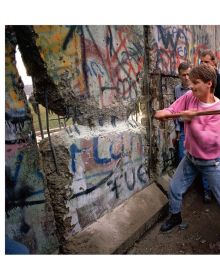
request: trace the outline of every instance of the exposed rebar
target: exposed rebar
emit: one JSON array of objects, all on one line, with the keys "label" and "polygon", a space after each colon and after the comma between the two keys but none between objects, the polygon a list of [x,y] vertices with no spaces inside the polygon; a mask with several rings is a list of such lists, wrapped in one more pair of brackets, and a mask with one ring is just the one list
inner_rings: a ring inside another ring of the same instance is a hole
[{"label": "exposed rebar", "polygon": [[46,120],[47,132],[50,145],[52,153],[55,166],[56,170],[56,172],[59,176],[60,174],[58,168],[56,156],[54,148],[52,144],[51,137],[50,138],[49,123],[48,108],[48,100],[47,91],[45,91],[45,97],[46,113]]},{"label": "exposed rebar", "polygon": [[36,104],[36,110],[38,118],[39,126],[41,134],[41,138],[44,139],[44,135],[42,125],[41,117],[39,109],[39,105],[37,101]]}]

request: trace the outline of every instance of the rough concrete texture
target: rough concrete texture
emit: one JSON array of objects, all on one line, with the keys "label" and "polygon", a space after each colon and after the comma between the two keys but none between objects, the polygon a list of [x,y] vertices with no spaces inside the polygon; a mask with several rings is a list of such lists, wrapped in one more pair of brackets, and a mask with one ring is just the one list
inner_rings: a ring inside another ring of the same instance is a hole
[{"label": "rough concrete texture", "polygon": [[146,185],[150,184],[149,178],[145,168],[144,163],[146,156],[144,153],[145,140],[141,125],[130,120],[129,122],[116,122],[114,126],[106,124],[102,126],[96,126],[92,131],[86,126],[77,125],[69,126],[64,130],[51,135],[53,146],[56,154],[56,158],[59,174],[56,173],[51,150],[48,139],[45,139],[39,143],[40,149],[43,159],[44,169],[47,179],[48,187],[51,193],[60,240],[67,239],[98,219],[106,212],[117,206],[138,191],[142,190]]},{"label": "rough concrete texture", "polygon": [[5,235],[9,238],[17,241],[25,245],[31,254],[46,254],[54,251],[59,246],[57,240],[55,229],[55,221],[49,195],[45,185],[44,176],[41,169],[39,154],[32,122],[32,118],[24,90],[24,86],[17,70],[15,56],[17,40],[12,27],[6,26],[5,51],[5,71],[6,75],[5,82],[5,173],[5,210],[6,214],[5,225]]},{"label": "rough concrete texture", "polygon": [[40,25],[38,26],[21,26],[15,27],[16,34],[18,38],[22,56],[33,79],[35,96],[39,103],[45,105],[45,95],[48,94],[48,105],[49,109],[61,115],[71,116],[81,124],[96,120],[98,116],[107,117],[116,116],[120,119],[126,119],[130,112],[135,110],[135,102],[141,94],[142,88],[142,81],[144,54],[144,45],[143,26],[46,26]]},{"label": "rough concrete texture", "polygon": [[62,253],[67,254],[105,254],[122,253],[128,249],[144,232],[152,226],[165,209],[168,201],[166,197],[154,183],[153,183],[127,200],[121,205],[115,208],[97,221],[80,232],[66,242],[62,249]]},{"label": "rough concrete texture", "polygon": [[57,229],[58,236],[60,244],[62,244],[64,237],[63,232],[68,229],[70,230],[70,219],[64,219],[64,217],[68,212],[66,205],[68,189],[72,176],[69,171],[68,166],[68,161],[70,157],[68,150],[65,146],[63,139],[59,135],[58,133],[54,133],[53,136],[52,143],[56,144],[55,151],[56,160],[58,168],[58,174],[56,171],[56,167],[54,161],[53,155],[48,140],[48,138],[43,140],[39,143],[39,147],[42,158],[43,167],[46,177],[47,181],[47,185],[50,193],[52,206],[53,206]]}]

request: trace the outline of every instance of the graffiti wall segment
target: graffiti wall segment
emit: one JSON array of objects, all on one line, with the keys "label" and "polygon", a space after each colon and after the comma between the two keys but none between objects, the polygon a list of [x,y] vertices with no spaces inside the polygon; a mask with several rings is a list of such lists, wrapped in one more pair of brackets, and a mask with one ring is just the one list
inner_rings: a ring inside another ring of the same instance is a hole
[{"label": "graffiti wall segment", "polygon": [[47,66],[47,70],[56,85],[60,87],[61,94],[65,95],[65,91],[61,89],[66,86],[69,94],[77,98],[89,98],[90,102],[95,101],[97,107],[102,108],[106,108],[109,106],[119,106],[119,99],[125,103],[134,101],[141,92],[141,78],[143,70],[143,60],[144,53],[143,46],[144,42],[143,37],[143,28],[137,26],[133,27],[129,26],[75,26],[34,26],[34,29],[38,36],[37,41],[41,56]]},{"label": "graffiti wall segment", "polygon": [[153,67],[154,71],[160,71],[163,73],[170,74],[174,75],[177,74],[177,70],[178,66],[181,62],[190,60],[190,47],[192,44],[192,32],[189,26],[152,26],[152,40],[151,44],[152,50],[151,55]]},{"label": "graffiti wall segment", "polygon": [[211,48],[218,56],[218,52],[216,48],[215,35],[213,35],[217,32],[215,26],[182,26],[179,25],[175,26],[152,26],[151,50],[152,70],[161,72],[168,75],[178,75],[178,67],[181,62],[189,62],[195,65],[199,63],[199,56],[202,50],[209,48]]},{"label": "graffiti wall segment", "polygon": [[[71,139],[75,139],[69,148],[71,159],[69,165],[70,172],[73,174],[73,180],[69,187],[71,191],[67,204],[69,211],[69,216],[72,220],[72,226],[74,223],[73,233],[82,229],[78,219],[77,211],[86,206],[88,206],[79,219],[86,220],[86,215],[91,215],[89,210],[92,204],[96,214],[91,218],[90,222],[101,215],[103,211],[117,205],[125,199],[129,197],[136,192],[149,184],[149,179],[144,166],[145,157],[144,152],[144,146],[145,142],[144,135],[140,134],[140,127],[133,128],[126,123],[122,123],[115,128],[110,125],[102,129],[102,134],[98,129],[89,138],[83,126],[78,126],[80,135],[73,131],[66,135]],[[101,197],[105,197],[104,203],[95,210],[94,205]]]},{"label": "graffiti wall segment", "polygon": [[[142,74],[143,68],[143,43],[142,29],[137,27],[135,31],[130,27],[106,26],[108,27],[104,27],[103,34],[105,39],[104,44],[97,45],[95,41],[97,30],[93,27],[87,27],[85,32],[87,49],[86,55],[87,59],[87,65],[89,70],[88,74],[90,89],[98,99],[100,108],[104,108],[110,105],[118,105],[119,101],[125,104],[129,101],[135,100],[140,93],[141,82],[139,80]],[[94,58],[97,64],[96,66],[97,70],[98,71],[91,71],[93,65],[93,70],[94,70]],[[96,44],[95,52],[90,52],[95,49],[88,46],[92,44]],[[98,82],[99,93],[95,88]]]},{"label": "graffiti wall segment", "polygon": [[[11,27],[6,27],[6,33],[5,86],[5,179],[5,211],[6,215],[5,230],[5,234],[9,241],[14,240],[18,241],[25,245],[30,253],[46,253],[54,251],[58,247],[57,239],[55,235],[55,226],[53,218],[53,213],[49,213],[46,209],[45,192],[45,187],[42,172],[40,169],[38,149],[33,129],[32,118],[27,103],[27,99],[23,89],[24,85],[18,73],[16,66],[15,58],[16,38]],[[53,222],[48,223],[49,219]]]}]

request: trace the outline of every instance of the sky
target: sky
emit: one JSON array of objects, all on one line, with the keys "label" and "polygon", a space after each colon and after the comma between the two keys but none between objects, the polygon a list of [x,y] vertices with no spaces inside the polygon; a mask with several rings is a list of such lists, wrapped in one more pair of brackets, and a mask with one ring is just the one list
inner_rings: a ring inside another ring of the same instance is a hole
[{"label": "sky", "polygon": [[19,74],[21,77],[23,81],[24,85],[30,85],[32,84],[32,80],[31,76],[27,76],[26,70],[22,59],[21,54],[17,46],[16,51],[16,59],[17,67]]}]

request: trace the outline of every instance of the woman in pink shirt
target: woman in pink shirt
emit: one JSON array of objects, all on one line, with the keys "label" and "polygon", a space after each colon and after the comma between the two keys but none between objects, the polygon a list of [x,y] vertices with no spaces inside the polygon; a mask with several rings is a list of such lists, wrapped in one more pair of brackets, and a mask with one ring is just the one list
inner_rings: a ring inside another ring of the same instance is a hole
[{"label": "woman in pink shirt", "polygon": [[169,195],[169,208],[171,215],[169,219],[162,225],[160,231],[165,232],[169,231],[175,226],[182,223],[181,211],[182,201],[182,196],[191,185],[198,173],[201,173],[207,180],[211,189],[219,204],[220,204],[220,114],[195,116],[197,111],[201,111],[220,110],[220,100],[214,96],[214,91],[216,84],[217,77],[213,68],[207,65],[202,64],[193,68],[190,73],[190,77],[192,89],[173,103],[167,108],[156,112],[155,118],[159,120],[167,120],[172,114],[181,113],[181,116],[184,120],[185,146],[186,154],[178,166],[170,184]]}]

